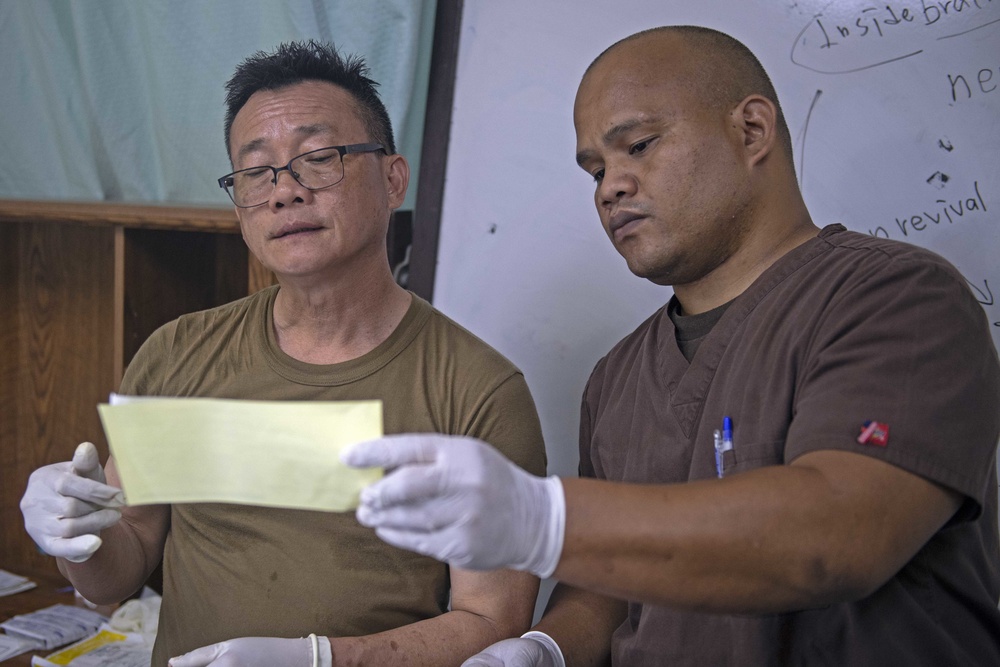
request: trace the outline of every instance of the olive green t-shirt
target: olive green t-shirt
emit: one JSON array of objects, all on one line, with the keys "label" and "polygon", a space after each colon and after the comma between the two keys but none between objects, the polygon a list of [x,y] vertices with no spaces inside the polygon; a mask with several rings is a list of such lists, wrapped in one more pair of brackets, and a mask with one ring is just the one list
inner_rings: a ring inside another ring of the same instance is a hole
[{"label": "olive green t-shirt", "polygon": [[[393,334],[374,350],[352,361],[330,365],[312,365],[290,358],[279,349],[270,322],[277,286],[221,307],[181,317],[156,331],[138,352],[123,380],[122,393],[131,395],[194,396],[267,400],[383,400],[384,433],[433,432],[474,436],[491,443],[521,467],[537,475],[545,472],[545,455],[538,417],[522,373],[498,353],[414,294],[410,308]],[[359,636],[383,631],[439,615],[447,609],[450,588],[447,565],[388,545],[357,523],[353,512],[332,513],[212,503],[174,504],[164,555],[164,592],[153,665],[165,665],[168,658],[208,644],[241,636]]]}]

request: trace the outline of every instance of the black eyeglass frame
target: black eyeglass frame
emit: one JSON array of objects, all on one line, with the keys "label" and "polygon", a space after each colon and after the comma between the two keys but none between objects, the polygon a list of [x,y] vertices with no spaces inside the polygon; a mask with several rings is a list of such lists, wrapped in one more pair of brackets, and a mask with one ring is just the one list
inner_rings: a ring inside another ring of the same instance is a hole
[{"label": "black eyeglass frame", "polygon": [[[240,208],[250,208],[266,204],[269,198],[257,204],[249,205],[239,205],[235,200],[233,193],[230,188],[234,186],[234,175],[244,172],[270,168],[272,172],[272,185],[276,186],[279,172],[287,170],[299,185],[311,191],[316,191],[328,188],[338,184],[343,181],[346,171],[343,167],[343,157],[347,154],[353,154],[375,152],[380,150],[385,151],[384,145],[376,143],[361,143],[357,144],[330,146],[316,149],[293,157],[285,166],[277,167],[266,165],[255,166],[235,171],[220,177],[217,181],[220,187],[226,191],[234,205]],[[341,178],[334,182],[320,187],[314,188],[307,186],[299,181],[298,175],[291,169],[291,164],[297,160],[311,154],[335,149],[339,154],[342,166]]]}]

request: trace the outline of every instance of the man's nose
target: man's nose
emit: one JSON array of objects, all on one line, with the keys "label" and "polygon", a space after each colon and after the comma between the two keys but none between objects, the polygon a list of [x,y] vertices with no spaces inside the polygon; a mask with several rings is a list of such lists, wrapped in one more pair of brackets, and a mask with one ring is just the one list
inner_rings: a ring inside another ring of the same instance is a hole
[{"label": "man's nose", "polygon": [[298,182],[290,168],[286,166],[276,170],[274,176],[274,187],[269,202],[269,207],[273,210],[279,209],[296,201],[303,203],[308,202],[311,197],[311,191]]},{"label": "man's nose", "polygon": [[600,202],[604,204],[612,204],[625,197],[632,196],[637,192],[638,182],[635,174],[630,170],[620,167],[606,166],[604,175],[598,186],[597,194]]}]

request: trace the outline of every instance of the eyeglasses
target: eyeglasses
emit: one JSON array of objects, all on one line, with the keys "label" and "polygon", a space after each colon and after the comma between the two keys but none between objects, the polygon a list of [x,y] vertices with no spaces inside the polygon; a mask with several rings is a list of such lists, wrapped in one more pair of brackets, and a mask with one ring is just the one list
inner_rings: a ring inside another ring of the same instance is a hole
[{"label": "eyeglasses", "polygon": [[237,207],[246,208],[262,205],[269,200],[276,185],[279,172],[287,170],[300,185],[312,191],[324,189],[337,184],[344,178],[343,156],[347,154],[375,152],[385,148],[380,144],[370,143],[334,146],[314,150],[292,158],[285,167],[276,167],[265,165],[239,170],[218,179],[219,186],[224,189]]}]

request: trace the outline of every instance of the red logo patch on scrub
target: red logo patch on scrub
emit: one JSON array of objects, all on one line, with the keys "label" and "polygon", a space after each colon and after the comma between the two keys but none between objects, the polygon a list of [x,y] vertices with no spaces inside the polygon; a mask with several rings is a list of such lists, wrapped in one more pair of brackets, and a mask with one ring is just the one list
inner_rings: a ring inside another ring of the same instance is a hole
[{"label": "red logo patch on scrub", "polygon": [[857,439],[857,443],[874,445],[884,447],[888,445],[889,425],[870,420],[865,422]]}]

